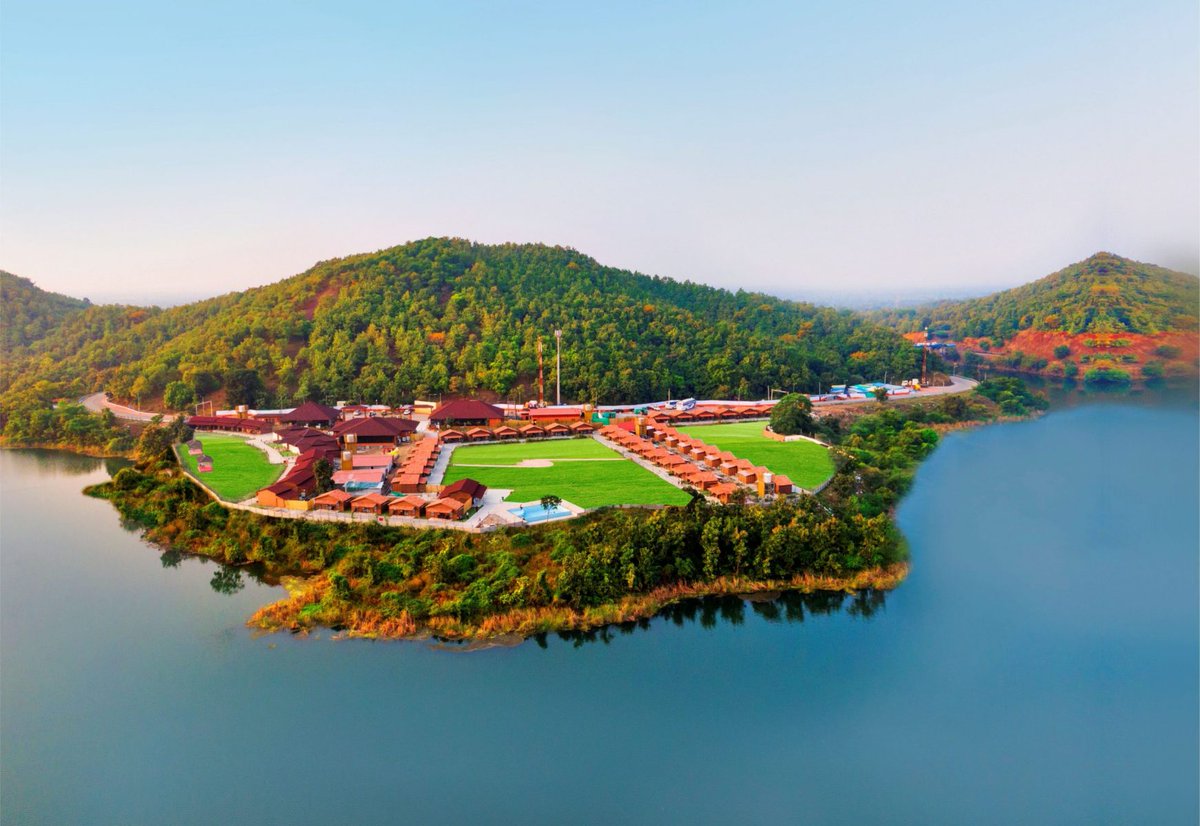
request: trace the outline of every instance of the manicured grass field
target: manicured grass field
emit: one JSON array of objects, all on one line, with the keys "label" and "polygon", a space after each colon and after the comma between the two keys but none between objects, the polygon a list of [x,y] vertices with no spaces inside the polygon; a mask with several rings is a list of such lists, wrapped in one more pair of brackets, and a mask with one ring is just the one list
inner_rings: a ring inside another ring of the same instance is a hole
[{"label": "manicured grass field", "polygon": [[179,448],[187,468],[191,473],[225,500],[235,502],[243,500],[252,495],[259,489],[272,483],[281,475],[284,465],[272,465],[263,451],[249,444],[246,439],[231,435],[198,432],[195,437],[203,444],[203,452],[213,458],[213,471],[202,473],[198,471],[196,457],[187,452],[186,445]]},{"label": "manicured grass field", "polygon": [[482,464],[516,464],[525,459],[604,459],[622,458],[593,438],[573,438],[471,446],[464,445],[456,449],[452,457],[452,463],[467,462]]},{"label": "manicured grass field", "polygon": [[828,450],[820,445],[802,440],[785,443],[772,440],[763,435],[765,423],[760,421],[680,427],[679,432],[698,439],[769,469],[774,473],[788,476],[795,485],[812,490],[834,474],[834,466]]},{"label": "manicured grass field", "polygon": [[[690,497],[684,492],[590,438],[495,445],[463,446],[455,449],[443,483],[448,484],[463,478],[472,478],[492,488],[513,489],[507,500],[517,502],[537,501],[544,495],[555,495],[584,509],[619,504],[686,504]],[[514,467],[523,459],[571,459],[546,467]],[[495,465],[513,465],[509,467],[470,467],[474,464]]]}]

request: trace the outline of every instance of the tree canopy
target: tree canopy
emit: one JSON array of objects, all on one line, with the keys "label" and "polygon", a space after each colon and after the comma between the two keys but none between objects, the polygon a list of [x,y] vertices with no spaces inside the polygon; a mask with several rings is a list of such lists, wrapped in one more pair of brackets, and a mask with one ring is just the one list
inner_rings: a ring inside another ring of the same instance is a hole
[{"label": "tree canopy", "polygon": [[35,340],[19,358],[6,359],[0,374],[0,414],[23,406],[30,395],[70,397],[105,388],[119,399],[162,400],[169,385],[173,402],[183,404],[188,385],[197,401],[223,390],[220,403],[283,406],[308,398],[330,402],[347,399],[394,404],[437,395],[471,395],[519,401],[535,395],[538,338],[552,347],[554,328],[563,329],[563,397],[578,402],[635,401],[674,395],[761,397],[769,386],[804,387],[913,370],[914,350],[901,336],[850,313],[743,291],[733,292],[605,267],[572,249],[539,245],[486,245],[446,238],[418,241],[380,252],[323,262],[304,273],[275,284],[168,309],[92,306],[64,319],[55,336]]},{"label": "tree canopy", "polygon": [[952,337],[989,337],[1001,342],[1026,329],[1071,333],[1156,333],[1170,331],[1192,331],[1198,328],[1197,308],[1200,304],[1200,281],[1194,276],[1106,253],[1101,253],[1029,284],[976,299],[938,302],[900,310],[875,311],[870,317],[904,332],[932,331]]},{"label": "tree canopy", "polygon": [[811,435],[814,431],[814,424],[812,416],[812,403],[806,395],[798,394],[788,394],[781,398],[772,409],[769,423],[772,431],[781,435]]}]

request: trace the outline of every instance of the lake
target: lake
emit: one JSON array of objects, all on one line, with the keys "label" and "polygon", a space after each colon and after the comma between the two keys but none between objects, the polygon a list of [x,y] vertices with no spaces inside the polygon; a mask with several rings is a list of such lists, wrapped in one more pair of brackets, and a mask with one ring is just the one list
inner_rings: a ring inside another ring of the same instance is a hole
[{"label": "lake", "polygon": [[747,603],[736,599],[695,602],[639,626],[467,653],[414,643],[252,636],[242,624],[255,608],[283,592],[202,560],[162,554],[125,529],[109,504],[80,495],[82,486],[107,478],[111,464],[63,453],[0,451],[0,721],[4,823],[634,823],[743,821],[906,823],[1196,823],[1198,750],[1198,418],[1195,410],[1118,401],[1078,405],[1033,421],[951,434],[927,462],[897,516],[912,548],[913,571],[896,592]]}]

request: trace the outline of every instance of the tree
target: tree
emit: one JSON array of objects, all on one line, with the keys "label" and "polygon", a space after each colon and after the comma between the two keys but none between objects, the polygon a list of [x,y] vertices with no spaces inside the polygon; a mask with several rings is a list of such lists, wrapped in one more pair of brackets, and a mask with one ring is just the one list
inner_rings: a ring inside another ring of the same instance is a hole
[{"label": "tree", "polygon": [[218,389],[221,385],[220,377],[211,371],[205,370],[195,371],[192,377],[192,386],[195,397],[202,398]]},{"label": "tree", "polygon": [[169,459],[171,455],[172,443],[170,431],[161,425],[161,417],[157,415],[143,431],[137,443],[136,451],[139,457],[145,461],[150,462]]},{"label": "tree", "polygon": [[786,395],[778,401],[772,410],[769,423],[772,431],[781,435],[794,435],[798,434],[811,435],[814,431],[811,400],[805,395],[793,393]]},{"label": "tree", "polygon": [[555,495],[552,494],[541,497],[540,503],[543,509],[548,512],[553,510],[562,504],[562,499]]},{"label": "tree", "polygon": [[182,381],[173,381],[167,384],[164,394],[164,402],[168,408],[179,411],[187,409],[194,400],[194,391],[192,386]]},{"label": "tree", "polygon": [[232,405],[248,405],[253,406],[257,404],[265,391],[265,387],[257,371],[250,369],[232,369],[225,375],[225,383],[228,403]]},{"label": "tree", "polygon": [[332,489],[333,485],[332,479],[333,473],[333,465],[327,458],[322,458],[313,463],[313,471],[316,482],[316,491],[318,494],[326,492]]}]

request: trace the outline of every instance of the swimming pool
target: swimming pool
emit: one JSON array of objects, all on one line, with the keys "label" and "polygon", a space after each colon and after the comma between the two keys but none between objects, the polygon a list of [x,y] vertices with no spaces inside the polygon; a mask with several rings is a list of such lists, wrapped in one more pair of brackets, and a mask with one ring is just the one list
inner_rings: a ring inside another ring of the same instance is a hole
[{"label": "swimming pool", "polygon": [[516,515],[527,523],[534,523],[562,517],[571,516],[572,512],[566,508],[559,505],[549,509],[544,508],[541,504],[531,504],[509,510],[509,513]]}]

